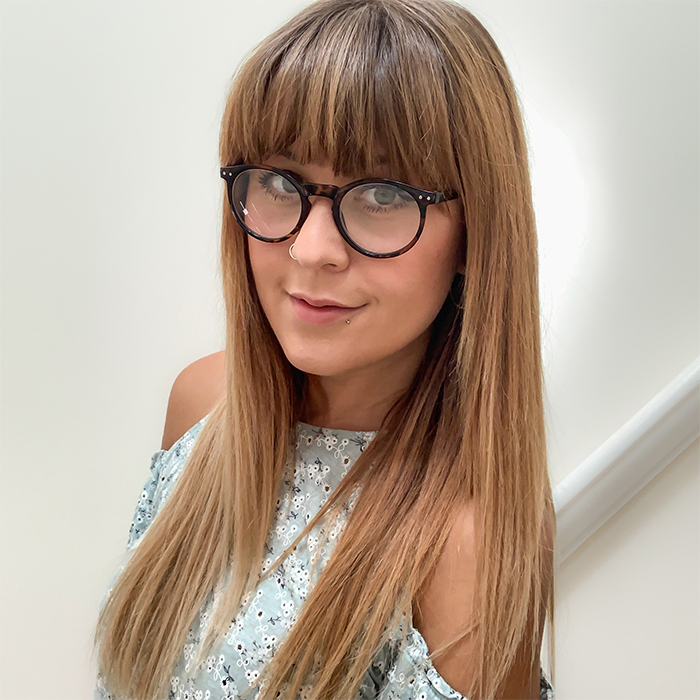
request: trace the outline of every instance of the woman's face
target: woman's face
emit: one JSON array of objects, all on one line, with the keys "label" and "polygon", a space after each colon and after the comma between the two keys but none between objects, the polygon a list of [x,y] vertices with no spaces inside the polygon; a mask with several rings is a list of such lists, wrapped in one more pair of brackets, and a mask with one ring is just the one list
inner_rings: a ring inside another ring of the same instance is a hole
[{"label": "woman's face", "polygon": [[[301,230],[288,241],[269,243],[248,236],[249,256],[257,291],[268,320],[290,363],[303,372],[324,377],[350,376],[359,371],[375,371],[378,382],[385,371],[396,372],[398,363],[415,369],[427,346],[430,328],[448,293],[455,274],[463,269],[461,257],[463,235],[459,199],[428,207],[424,229],[418,242],[407,252],[395,258],[377,259],[362,255],[347,244],[337,229],[331,211],[332,200],[324,197],[311,197],[312,208]],[[300,165],[287,157],[275,156],[267,159],[266,164],[298,173],[305,181],[341,186],[356,178],[336,177],[330,164]],[[292,243],[294,259],[288,253]],[[380,170],[376,175],[389,177]]]}]

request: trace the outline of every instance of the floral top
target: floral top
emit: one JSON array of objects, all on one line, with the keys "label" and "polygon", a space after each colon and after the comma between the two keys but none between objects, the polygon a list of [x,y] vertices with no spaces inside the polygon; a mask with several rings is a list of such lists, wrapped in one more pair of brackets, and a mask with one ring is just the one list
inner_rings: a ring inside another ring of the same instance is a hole
[{"label": "floral top", "polygon": [[[297,619],[302,605],[328,559],[342,531],[356,496],[356,491],[337,520],[329,522],[323,518],[282,563],[249,594],[218,647],[198,668],[190,667],[213,605],[213,594],[206,599],[189,633],[181,656],[173,672],[168,700],[216,700],[233,699],[252,686]],[[263,571],[267,571],[322,506],[375,433],[327,429],[299,423],[296,429],[296,457],[286,466],[276,507],[275,521],[268,535]],[[409,625],[406,644],[399,658],[396,645],[389,644],[378,653],[363,680],[358,700],[468,700],[441,677],[432,664],[426,643],[418,630]],[[141,495],[129,534],[127,552],[137,547],[143,535],[166,501],[208,416],[194,426],[169,449],[156,452],[151,459],[151,475]],[[106,688],[104,679],[99,673],[93,700],[117,700]],[[555,693],[542,672],[540,700],[552,700]],[[258,687],[246,697],[256,697]]]}]

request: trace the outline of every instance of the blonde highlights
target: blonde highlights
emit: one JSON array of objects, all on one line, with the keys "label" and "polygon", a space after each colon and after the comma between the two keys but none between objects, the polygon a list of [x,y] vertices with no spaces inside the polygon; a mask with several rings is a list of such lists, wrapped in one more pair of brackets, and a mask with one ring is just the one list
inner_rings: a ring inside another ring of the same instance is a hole
[{"label": "blonde highlights", "polygon": [[[411,621],[411,605],[437,562],[459,507],[474,499],[479,539],[474,619],[462,636],[477,639],[477,664],[469,698],[495,698],[525,641],[539,638],[543,610],[553,613],[551,555],[544,545],[553,513],[546,459],[542,396],[536,238],[525,141],[517,97],[501,54],[482,25],[460,5],[444,0],[320,0],[304,10],[264,41],[236,74],[226,105],[220,139],[221,165],[257,161],[292,149],[301,162],[330,160],[337,173],[363,175],[384,155],[396,179],[420,176],[423,187],[460,193],[465,227],[466,267],[459,305],[448,298],[434,323],[429,349],[409,391],[392,408],[374,439],[299,538],[321,519],[333,517],[359,485],[359,494],[340,540],[283,644],[265,669],[261,699],[296,696],[302,685],[312,683],[310,699],[355,697],[366,668],[401,620]],[[221,248],[227,327],[227,393],[203,428],[173,494],[139,543],[108,599],[99,619],[100,667],[116,695],[148,700],[166,696],[171,673],[206,594],[218,587],[223,592],[200,651],[200,659],[227,628],[257,578],[294,427],[302,411],[304,376],[287,362],[257,299],[246,251],[246,240],[224,201]]]}]

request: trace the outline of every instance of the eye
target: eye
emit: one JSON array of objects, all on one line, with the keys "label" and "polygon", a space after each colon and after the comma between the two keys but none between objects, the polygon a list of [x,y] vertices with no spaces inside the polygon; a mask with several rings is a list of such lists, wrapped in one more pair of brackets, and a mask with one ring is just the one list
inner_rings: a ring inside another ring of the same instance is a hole
[{"label": "eye", "polygon": [[392,187],[379,185],[373,188],[368,192],[368,197],[370,193],[375,203],[384,206],[392,204],[399,195],[398,191]]},{"label": "eye", "polygon": [[385,209],[389,208],[393,209],[400,208],[408,204],[413,203],[413,199],[409,193],[402,189],[393,185],[380,183],[374,183],[361,186],[355,198],[373,209]]},{"label": "eye", "polygon": [[271,195],[286,195],[297,194],[297,191],[294,185],[289,179],[282,175],[270,171],[266,171],[261,174],[259,181],[262,187],[266,189]]}]

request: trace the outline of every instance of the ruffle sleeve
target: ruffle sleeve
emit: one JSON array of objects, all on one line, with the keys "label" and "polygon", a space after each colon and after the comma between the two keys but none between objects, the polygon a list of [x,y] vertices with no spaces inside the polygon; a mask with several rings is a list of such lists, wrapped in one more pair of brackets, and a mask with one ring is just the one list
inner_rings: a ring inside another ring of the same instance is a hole
[{"label": "ruffle sleeve", "polygon": [[161,509],[172,491],[199,433],[207,420],[207,416],[189,430],[175,443],[167,450],[159,450],[151,456],[150,475],[141,493],[130,528],[127,543],[127,550],[133,549],[138,543]]},{"label": "ruffle sleeve", "polygon": [[[151,456],[150,475],[141,493],[130,528],[127,543],[127,552],[119,569],[113,577],[102,603],[102,608],[118,577],[124,569],[132,551],[138,544],[148,528],[162,508],[173,489],[198,436],[208,417],[208,415],[188,431],[168,450],[159,450]],[[98,670],[93,696],[93,700],[118,700],[107,690],[102,673]]]},{"label": "ruffle sleeve", "polygon": [[[465,696],[451,687],[433,666],[425,640],[417,629],[411,627],[408,632],[406,645],[403,652],[397,659],[393,666],[386,671],[387,682],[378,696],[379,700],[469,700]],[[554,690],[541,669],[540,672],[540,700],[554,700]]]}]

